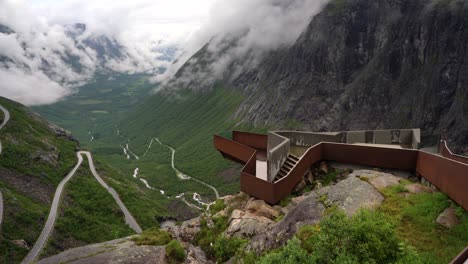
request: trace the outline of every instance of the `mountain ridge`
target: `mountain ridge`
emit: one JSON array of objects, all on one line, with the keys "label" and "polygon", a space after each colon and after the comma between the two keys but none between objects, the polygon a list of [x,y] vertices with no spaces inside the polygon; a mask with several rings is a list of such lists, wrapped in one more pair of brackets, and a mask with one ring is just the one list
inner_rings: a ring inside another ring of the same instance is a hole
[{"label": "mountain ridge", "polygon": [[204,75],[216,61],[207,44],[182,66],[168,86],[172,88],[184,87],[199,90],[209,89],[217,82],[223,83],[226,87],[240,91],[246,98],[236,112],[235,118],[247,123],[285,127],[289,119],[297,123],[301,129],[319,131],[414,127],[419,127],[427,134],[448,134],[449,143],[455,151],[462,153],[468,151],[467,79],[463,77],[468,75],[466,46],[468,42],[468,35],[464,28],[468,27],[468,7],[465,1],[438,2],[421,0],[415,1],[398,0],[373,3],[362,0],[350,1],[336,0],[329,3],[311,22],[294,44],[265,54],[256,67],[246,67],[239,72],[239,66],[246,57],[236,58],[217,79],[205,81]]}]

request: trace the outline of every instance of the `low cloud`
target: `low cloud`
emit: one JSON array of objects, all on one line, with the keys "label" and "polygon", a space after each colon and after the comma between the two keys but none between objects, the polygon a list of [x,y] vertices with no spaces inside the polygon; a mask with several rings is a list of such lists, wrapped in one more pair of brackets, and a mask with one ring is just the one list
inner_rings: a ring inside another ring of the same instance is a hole
[{"label": "low cloud", "polygon": [[[212,6],[209,19],[189,42],[184,53],[165,75],[152,78],[156,82],[166,82],[170,80],[184,86],[191,85],[207,86],[215,80],[221,78],[229,71],[228,75],[232,77],[246,68],[251,68],[256,66],[265,53],[273,50],[292,45],[308,25],[313,17],[320,12],[329,1],[325,0],[241,0],[233,1],[219,0]],[[176,79],[172,78],[182,65],[197,51],[204,46],[204,55],[199,57],[208,66],[202,67],[191,59],[185,66],[186,68]],[[190,87],[196,89],[199,87]]]},{"label": "low cloud", "polygon": [[[0,33],[0,96],[5,96],[29,105],[52,103],[71,93],[75,88],[91,80],[97,70],[109,70],[125,73],[155,73],[170,64],[166,50],[174,51],[186,41],[193,31],[200,27],[211,0],[194,1],[186,0],[165,1],[159,0],[140,0],[130,1],[96,0],[91,2],[78,0],[55,1],[21,0],[1,0],[0,5],[0,24],[9,27],[14,33],[8,32]],[[121,56],[101,56],[86,44],[87,39],[99,39],[102,35],[115,42],[122,52]],[[71,36],[72,26],[76,23],[84,23],[87,30]]]},{"label": "low cloud", "polygon": [[52,103],[69,94],[70,90],[52,80],[47,76],[41,72],[35,73],[26,73],[23,69],[13,68],[7,69],[0,69],[0,95],[25,104],[28,105],[35,105]]}]

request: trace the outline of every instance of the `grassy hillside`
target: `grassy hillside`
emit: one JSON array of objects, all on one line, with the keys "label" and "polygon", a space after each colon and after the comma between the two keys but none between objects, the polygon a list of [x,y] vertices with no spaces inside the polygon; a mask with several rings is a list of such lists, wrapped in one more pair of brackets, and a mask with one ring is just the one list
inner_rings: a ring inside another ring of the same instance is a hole
[{"label": "grassy hillside", "polygon": [[60,214],[57,219],[53,233],[45,250],[42,255],[47,256],[55,254],[72,247],[82,246],[91,243],[102,242],[130,235],[135,233],[125,223],[124,215],[112,197],[96,180],[89,170],[88,162],[84,161],[74,177],[67,185],[66,187]]},{"label": "grassy hillside", "polygon": [[96,127],[103,123],[113,124],[115,120],[127,113],[131,109],[139,102],[143,100],[154,86],[148,82],[148,76],[140,74],[132,75],[126,75],[99,75],[95,77],[94,81],[79,88],[76,93],[55,104],[33,107],[33,110],[39,113],[52,122],[57,124],[71,131],[79,140],[83,146],[88,146],[91,139],[96,140],[100,138],[100,132],[96,131]]},{"label": "grassy hillside", "polygon": [[234,91],[218,86],[207,92],[197,92],[189,90],[160,92],[147,100],[120,123],[121,130],[128,136],[133,148],[140,152],[144,152],[150,138],[157,136],[160,140],[176,149],[177,153],[175,159],[178,168],[194,177],[201,179],[217,187],[222,194],[233,193],[239,191],[238,170],[231,174],[227,171],[233,164],[223,159],[213,146],[212,135],[218,132],[229,130],[234,128],[246,130],[265,131],[266,129],[252,127],[244,125],[238,125],[234,117],[235,112],[243,99],[242,95]]},{"label": "grassy hillside", "polygon": [[0,132],[0,138],[4,149],[0,157],[0,188],[4,197],[4,221],[2,225],[2,239],[0,243],[0,259],[5,263],[15,263],[22,259],[28,251],[12,243],[13,240],[24,240],[28,245],[32,245],[39,235],[47,216],[55,187],[74,165],[76,161],[75,150],[79,144],[64,136],[60,136],[44,121],[29,111],[26,107],[0,97],[0,104],[10,111],[11,119]]},{"label": "grassy hillside", "polygon": [[[17,243],[23,240],[28,247],[32,247],[39,235],[47,218],[54,193],[58,184],[77,162],[75,151],[81,147],[65,131],[51,125],[25,107],[9,100],[0,98],[0,104],[10,111],[11,119],[0,132],[3,149],[0,159],[0,186],[4,199],[4,216],[2,226],[2,239],[0,243],[0,263],[19,263],[28,252],[27,248],[21,246]],[[69,246],[86,243],[93,243],[127,235],[132,233],[124,223],[121,214],[114,201],[91,175],[85,161],[75,178],[67,184],[65,198],[61,204],[61,215],[58,219],[55,231],[46,253],[57,252]],[[95,160],[96,167],[100,175],[118,192],[128,208],[134,215],[143,229],[159,225],[156,219],[170,215],[167,209],[169,203],[180,209],[180,202],[167,199],[159,193],[148,189],[140,182],[101,162]]]}]

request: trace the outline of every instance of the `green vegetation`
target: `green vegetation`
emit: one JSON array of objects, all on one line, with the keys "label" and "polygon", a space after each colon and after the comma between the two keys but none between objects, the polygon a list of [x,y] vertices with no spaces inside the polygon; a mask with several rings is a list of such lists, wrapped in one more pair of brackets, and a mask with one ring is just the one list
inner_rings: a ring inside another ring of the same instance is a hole
[{"label": "green vegetation", "polygon": [[20,262],[29,251],[12,243],[12,240],[24,239],[30,245],[34,243],[39,235],[48,213],[49,208],[47,205],[37,201],[23,193],[19,192],[12,187],[0,181],[0,188],[2,192],[4,201],[4,212],[2,226],[2,238],[0,241],[0,263]]},{"label": "green vegetation", "polygon": [[405,197],[401,194],[403,186],[410,182],[404,181],[399,185],[387,188],[383,192],[385,199],[379,210],[394,220],[397,224],[397,232],[399,236],[406,241],[417,250],[425,263],[449,263],[468,243],[468,212],[459,209],[458,212],[461,222],[450,230],[436,223],[435,220],[439,214],[449,206],[454,206],[452,201],[447,196],[440,192],[430,193],[422,193]]},{"label": "green vegetation", "polygon": [[94,137],[93,141],[98,140],[101,136],[101,131],[95,130],[100,124],[105,123],[113,124],[150,93],[154,86],[147,80],[149,76],[141,74],[129,75],[123,74],[114,76],[102,75],[96,76],[94,81],[87,84],[79,88],[78,92],[69,96],[64,100],[51,105],[38,106],[31,109],[38,112],[49,120],[73,132],[83,146],[88,147],[92,144],[91,137]]},{"label": "green vegetation", "polygon": [[201,229],[195,237],[194,241],[196,245],[201,247],[209,257],[214,257],[215,253],[211,245],[222,233],[223,231],[227,229],[228,225],[228,221],[227,217],[216,217],[212,219],[213,225],[210,229],[206,218],[201,218]]},{"label": "green vegetation", "polygon": [[233,237],[234,238],[228,238],[222,234],[228,227],[228,217],[214,217],[212,219],[213,223],[212,227],[208,227],[208,223],[206,218],[202,218],[201,223],[201,230],[196,236],[194,240],[195,244],[201,248],[205,252],[209,258],[214,259],[219,263],[225,262],[237,254],[239,250],[247,244],[247,240],[242,239]]},{"label": "green vegetation", "polygon": [[303,244],[303,248],[313,255],[312,259],[317,263],[341,263],[344,259],[351,263],[394,263],[399,261],[402,256],[406,256],[407,252],[401,252],[400,247],[401,241],[397,236],[394,223],[386,216],[382,213],[363,210],[359,212],[354,216],[349,218],[342,212],[336,210],[325,217],[315,229],[310,227],[305,230],[301,230],[298,236],[302,238]]},{"label": "green vegetation", "polygon": [[[404,181],[399,185],[393,186],[383,190],[385,201],[376,211],[362,210],[352,217],[348,217],[334,207],[328,208],[326,212],[326,216],[319,224],[302,226],[296,235],[285,247],[267,253],[258,259],[247,252],[239,254],[238,258],[247,259],[247,263],[286,263],[449,263],[468,243],[468,212],[457,206],[443,194],[438,192],[404,195],[405,190],[404,186],[411,182]],[[441,226],[434,221],[444,209],[451,206],[455,208],[457,215],[460,219],[460,223],[450,229]],[[326,200],[325,196],[320,200]]]},{"label": "green vegetation", "polygon": [[[0,132],[0,137],[3,147],[2,157],[0,160],[0,166],[31,176],[39,178],[42,182],[56,186],[74,165],[76,161],[75,148],[77,147],[77,143],[64,137],[58,136],[49,128],[48,124],[37,116],[31,113],[27,108],[8,100],[0,99],[0,104],[9,110],[11,118],[4,128]],[[53,158],[49,161],[41,159],[41,155],[54,154]]]},{"label": "green vegetation", "polygon": [[184,249],[177,240],[172,240],[166,246],[166,256],[168,257],[169,263],[179,263],[183,262],[186,258],[186,254]]},{"label": "green vegetation", "polygon": [[[99,174],[111,187],[115,189],[126,206],[136,219],[139,224],[144,230],[153,227],[159,227],[159,224],[156,220],[157,217],[164,217],[172,215],[168,211],[168,203],[178,204],[182,203],[179,201],[169,200],[163,196],[160,192],[146,188],[141,181],[136,180],[128,174],[126,175],[122,174],[119,170],[105,164],[94,157],[95,165]],[[177,213],[176,208],[172,208],[172,213]]]},{"label": "green vegetation", "polygon": [[[30,112],[26,107],[9,100],[0,98],[0,104],[6,108],[10,113],[11,118],[4,128],[0,132],[0,137],[3,147],[3,151],[0,157],[0,172],[3,176],[0,181],[0,185],[4,198],[4,221],[2,225],[2,234],[3,238],[0,242],[0,260],[18,262],[27,254],[27,250],[12,243],[13,240],[25,240],[28,245],[33,245],[38,237],[47,217],[49,209],[49,204],[56,186],[75,164],[76,160],[75,150],[77,143],[62,136],[57,136],[45,121]],[[34,189],[29,188],[26,184],[34,184]]]},{"label": "green vegetation", "polygon": [[133,238],[133,242],[134,240],[137,245],[154,245],[156,246],[165,245],[171,242],[172,238],[171,234],[164,230],[160,230],[159,228],[151,228],[146,230],[139,235]]},{"label": "green vegetation", "polygon": [[222,263],[228,261],[231,257],[235,256],[239,249],[243,248],[247,243],[247,240],[235,237],[229,238],[223,235],[222,235],[218,237],[213,245],[213,249],[215,254],[216,260],[218,263]]},{"label": "green vegetation", "polygon": [[333,168],[329,168],[329,170],[327,174],[319,174],[318,179],[320,183],[324,186],[327,186],[336,181],[338,176],[341,170]]},{"label": "green vegetation", "polygon": [[422,263],[417,254],[412,248],[406,245],[398,238],[391,220],[382,213],[363,210],[359,212],[354,216],[349,219],[343,212],[336,210],[331,210],[327,216],[319,224],[312,226],[304,226],[298,231],[297,236],[290,240],[285,247],[279,249],[268,253],[256,261],[256,263],[268,264],[279,263],[398,263]]},{"label": "green vegetation", "polygon": [[96,180],[89,170],[88,163],[86,159],[74,177],[66,186],[61,213],[57,219],[53,233],[45,252],[46,256],[52,255],[69,248],[79,246],[86,244],[97,243],[124,237],[135,233],[125,223],[125,219],[123,214],[113,198]]},{"label": "green vegetation", "polygon": [[294,239],[289,240],[286,246],[279,250],[271,252],[262,257],[254,263],[265,264],[293,264],[304,263],[302,264],[314,263],[311,258],[304,249],[301,248],[300,241],[296,238],[292,238]]},{"label": "green vegetation", "polygon": [[220,199],[217,199],[214,204],[210,206],[210,213],[213,215],[225,209],[226,207],[224,200]]},{"label": "green vegetation", "polygon": [[[161,92],[148,98],[148,93],[154,87],[147,82],[145,76],[129,76],[121,75],[112,80],[105,76],[98,76],[96,82],[80,88],[79,92],[54,105],[34,108],[51,120],[73,132],[79,139],[83,145],[91,150],[95,159],[108,165],[107,170],[112,172],[110,184],[121,194],[123,200],[141,224],[146,228],[153,226],[155,217],[168,215],[175,216],[173,211],[165,209],[169,202],[158,190],[163,190],[165,194],[172,197],[182,193],[197,192],[205,199],[214,199],[214,191],[199,183],[191,180],[180,182],[171,166],[171,151],[154,140],[149,150],[150,141],[155,137],[176,149],[175,164],[180,171],[216,186],[222,195],[239,191],[238,175],[221,173],[234,165],[231,162],[224,160],[212,146],[212,134],[221,131],[228,131],[236,127],[247,130],[263,130],[245,126],[236,126],[238,121],[231,118],[243,97],[234,91],[218,87],[208,92],[197,92],[186,90]],[[131,150],[140,158],[132,156],[128,160],[121,149],[128,143]],[[149,189],[138,179],[132,177],[135,168],[139,168],[138,178],[144,178],[154,190]],[[131,184],[134,188],[117,190],[121,183]]]},{"label": "green vegetation", "polygon": [[[146,149],[151,138],[157,136],[160,140],[176,149],[175,163],[180,170],[211,184],[218,188],[221,194],[235,193],[239,190],[238,175],[231,179],[224,179],[218,176],[224,170],[232,166],[231,162],[223,159],[213,147],[212,136],[216,132],[231,130],[236,126],[236,120],[230,119],[244,97],[235,92],[221,87],[217,87],[207,92],[197,92],[189,90],[173,91],[163,91],[150,98],[120,123],[121,129],[127,136],[138,153],[143,153]],[[163,171],[153,170],[149,174],[148,179],[154,179],[156,174],[159,180],[155,182],[156,186],[160,186],[161,182],[170,183],[169,190],[180,184],[171,170],[169,176]],[[169,159],[166,163],[162,160],[152,158],[151,165],[170,167]],[[197,188],[209,197],[213,197],[213,192],[203,186]],[[170,154],[169,150],[161,149],[166,153]],[[253,128],[244,127],[249,131]]]}]

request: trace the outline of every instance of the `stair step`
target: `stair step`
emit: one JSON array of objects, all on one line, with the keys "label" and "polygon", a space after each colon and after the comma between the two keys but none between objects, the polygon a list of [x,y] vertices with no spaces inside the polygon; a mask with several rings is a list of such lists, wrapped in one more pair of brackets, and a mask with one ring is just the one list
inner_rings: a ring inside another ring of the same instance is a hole
[{"label": "stair step", "polygon": [[291,154],[287,157],[290,158],[297,162],[299,159],[299,158]]},{"label": "stair step", "polygon": [[279,170],[282,171],[286,174],[290,172],[291,170],[291,169],[284,167],[283,167]]},{"label": "stair step", "polygon": [[298,163],[296,162],[294,162],[290,160],[286,160],[285,163],[289,165],[294,166]]}]

